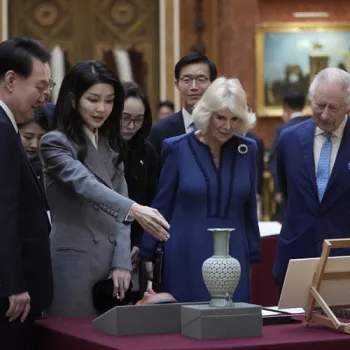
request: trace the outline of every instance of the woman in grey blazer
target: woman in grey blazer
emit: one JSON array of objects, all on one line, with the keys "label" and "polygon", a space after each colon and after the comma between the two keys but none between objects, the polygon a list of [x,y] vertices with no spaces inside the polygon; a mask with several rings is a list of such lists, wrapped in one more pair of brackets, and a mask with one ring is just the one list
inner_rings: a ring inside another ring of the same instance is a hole
[{"label": "woman in grey blazer", "polygon": [[129,286],[131,266],[130,247],[130,223],[134,218],[144,227],[151,226],[156,237],[162,240],[168,239],[168,224],[158,212],[150,208],[139,205],[129,198],[123,168],[124,149],[119,130],[124,98],[123,89],[117,77],[104,64],[94,61],[84,61],[73,67],[63,80],[53,118],[53,130],[40,139],[46,190],[52,218],[52,229],[50,234],[54,281],[54,301],[48,313],[57,316],[93,316],[97,314],[92,301],[92,287],[96,282],[112,277],[114,284],[113,295],[122,299]]}]

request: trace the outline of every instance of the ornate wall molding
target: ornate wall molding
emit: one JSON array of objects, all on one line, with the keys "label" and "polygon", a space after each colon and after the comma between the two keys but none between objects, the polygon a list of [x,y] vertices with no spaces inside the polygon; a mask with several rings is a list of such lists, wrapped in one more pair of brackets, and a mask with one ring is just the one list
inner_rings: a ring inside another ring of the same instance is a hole
[{"label": "ornate wall molding", "polygon": [[174,85],[174,75],[173,73],[175,65],[180,58],[180,5],[179,0],[159,0],[159,42],[160,74],[160,100],[168,99],[174,101],[176,109],[179,109],[181,105],[180,97],[178,92]]},{"label": "ornate wall molding", "polygon": [[136,80],[146,91],[149,96],[153,110],[157,106],[159,99],[159,58],[158,21],[159,15],[158,2],[153,0],[25,0],[11,0],[11,5],[9,9],[10,36],[29,36],[39,40],[46,46],[52,50],[56,45],[62,49],[70,66],[85,59],[98,59],[115,68],[115,63],[113,59],[113,51],[117,48],[128,50],[134,59],[142,64],[136,66],[138,76],[142,79]]}]

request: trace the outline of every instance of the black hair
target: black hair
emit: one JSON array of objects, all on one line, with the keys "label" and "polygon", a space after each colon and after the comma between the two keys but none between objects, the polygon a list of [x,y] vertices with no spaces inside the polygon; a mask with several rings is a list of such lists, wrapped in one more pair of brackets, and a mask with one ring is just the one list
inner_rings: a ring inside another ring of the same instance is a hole
[{"label": "black hair", "polygon": [[297,91],[288,91],[284,96],[283,100],[283,104],[287,106],[293,110],[302,110],[305,106],[305,97],[301,92]]},{"label": "black hair", "polygon": [[33,115],[33,121],[37,123],[45,132],[48,132],[50,129],[50,124],[51,116],[50,116],[48,111],[44,107],[40,106],[35,109]]},{"label": "black hair", "polygon": [[25,78],[29,77],[31,75],[33,67],[33,58],[37,59],[44,63],[48,63],[51,57],[50,52],[39,42],[33,39],[29,38],[17,38],[4,41],[0,43],[0,79],[3,79],[6,73],[11,70],[17,74]]},{"label": "black hair", "polygon": [[79,146],[78,157],[80,161],[84,160],[87,154],[87,143],[83,128],[84,122],[79,112],[78,106],[81,98],[84,93],[95,84],[108,84],[114,87],[114,100],[112,112],[104,123],[99,129],[99,132],[108,139],[110,147],[119,154],[116,166],[123,161],[125,153],[125,148],[124,143],[120,135],[120,122],[124,104],[124,91],[120,81],[114,73],[105,65],[99,61],[91,60],[86,60],[75,65],[66,75],[63,80],[55,107],[53,116],[52,129],[59,130],[66,134],[68,138]]},{"label": "black hair", "polygon": [[150,104],[148,99],[141,88],[137,84],[130,82],[124,82],[122,83],[124,90],[124,95],[125,93],[124,101],[129,98],[136,98],[141,100],[143,104],[145,109],[144,116],[144,121],[142,127],[138,131],[128,143],[130,146],[134,147],[138,145],[142,145],[149,134],[152,126],[152,114]]},{"label": "black hair", "polygon": [[216,79],[217,75],[217,69],[214,63],[205,56],[197,52],[193,52],[184,56],[179,60],[175,66],[174,73],[175,78],[177,81],[180,77],[181,70],[186,66],[193,64],[200,63],[204,63],[208,65],[210,77],[209,77],[211,82]]},{"label": "black hair", "polygon": [[174,111],[175,110],[175,106],[173,102],[169,100],[165,100],[160,102],[159,101],[158,108],[159,109],[163,107],[167,107]]},{"label": "black hair", "polygon": [[34,122],[35,123],[39,125],[45,132],[49,132],[50,130],[50,125],[51,117],[50,113],[45,107],[41,106],[39,106],[34,110],[32,119],[24,123],[18,124],[18,128],[21,129],[22,127]]}]

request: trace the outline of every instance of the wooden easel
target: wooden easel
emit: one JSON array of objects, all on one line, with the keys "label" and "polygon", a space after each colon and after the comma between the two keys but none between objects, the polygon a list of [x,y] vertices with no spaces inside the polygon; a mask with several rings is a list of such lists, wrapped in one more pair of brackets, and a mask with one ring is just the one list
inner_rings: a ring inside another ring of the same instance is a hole
[{"label": "wooden easel", "polygon": [[[343,323],[339,321],[321,295],[319,291],[322,281],[329,280],[345,279],[350,279],[350,266],[349,270],[330,272],[325,271],[329,254],[331,249],[340,248],[350,248],[350,239],[332,239],[328,240],[325,240],[323,244],[323,248],[319,263],[315,273],[313,283],[310,289],[307,305],[305,311],[304,325],[308,325],[312,322],[317,322],[328,327],[350,335],[350,323]],[[341,305],[331,306],[334,308],[350,308],[350,304],[345,305]],[[315,309],[316,301],[318,305],[317,310],[321,309],[325,315],[318,313]]]}]

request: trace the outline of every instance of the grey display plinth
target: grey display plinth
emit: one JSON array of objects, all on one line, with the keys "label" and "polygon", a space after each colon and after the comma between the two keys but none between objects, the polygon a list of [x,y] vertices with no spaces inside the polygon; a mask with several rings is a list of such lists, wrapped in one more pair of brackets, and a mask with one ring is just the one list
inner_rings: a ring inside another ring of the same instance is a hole
[{"label": "grey display plinth", "polygon": [[[98,331],[117,336],[130,335],[155,334],[166,333],[181,333],[181,306],[186,305],[193,305],[193,303],[170,303],[168,304],[150,304],[137,306],[131,305],[115,307],[93,320],[93,330]],[[204,303],[197,303],[196,305],[200,305]]]},{"label": "grey display plinth", "polygon": [[192,338],[199,339],[217,339],[262,336],[262,319],[261,306],[243,303],[234,303],[233,307],[210,307],[209,304],[194,305],[183,305],[181,308],[181,331],[182,335]]}]

